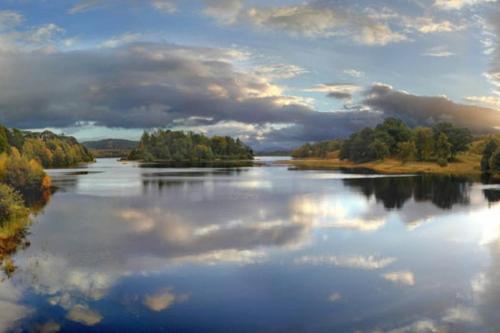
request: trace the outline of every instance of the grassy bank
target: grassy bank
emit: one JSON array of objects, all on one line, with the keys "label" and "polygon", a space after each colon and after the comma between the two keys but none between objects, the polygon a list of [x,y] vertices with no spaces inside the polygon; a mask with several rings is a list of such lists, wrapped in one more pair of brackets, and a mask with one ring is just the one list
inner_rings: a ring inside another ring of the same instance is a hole
[{"label": "grassy bank", "polygon": [[282,161],[278,163],[290,164],[300,169],[342,169],[349,170],[364,169],[371,170],[378,173],[389,174],[423,173],[436,174],[481,175],[480,164],[480,155],[470,154],[463,154],[458,156],[456,161],[448,163],[448,165],[443,167],[434,162],[420,162],[412,161],[405,163],[395,159],[387,159],[363,163],[356,163],[346,160],[341,160],[338,158],[316,159],[298,159],[287,161]]}]

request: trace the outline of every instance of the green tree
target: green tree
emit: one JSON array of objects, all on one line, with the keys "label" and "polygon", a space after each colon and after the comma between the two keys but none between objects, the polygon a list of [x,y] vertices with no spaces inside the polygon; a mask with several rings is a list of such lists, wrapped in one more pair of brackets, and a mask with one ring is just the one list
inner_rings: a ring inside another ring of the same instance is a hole
[{"label": "green tree", "polygon": [[10,148],[8,141],[8,131],[5,127],[0,125],[0,154],[4,152],[9,152]]},{"label": "green tree", "polygon": [[24,205],[21,195],[9,186],[5,184],[0,184],[0,227],[8,221],[20,218],[27,218],[29,213],[28,209]]},{"label": "green tree", "polygon": [[196,160],[201,161],[212,160],[213,158],[213,153],[211,149],[207,146],[202,144],[199,144],[195,146],[194,151],[194,156]]},{"label": "green tree", "polygon": [[398,151],[398,143],[408,141],[412,138],[412,132],[410,128],[401,120],[396,118],[391,117],[384,120],[382,124],[378,125],[375,130],[378,132],[385,132],[390,138],[389,142],[385,143],[389,145],[389,147],[391,154],[396,154]]},{"label": "green tree", "polygon": [[373,129],[369,128],[365,128],[354,135],[349,145],[349,159],[357,163],[361,163],[371,161],[377,159],[377,156],[374,150],[370,148],[370,144],[374,141],[374,137],[375,133]]},{"label": "green tree", "polygon": [[490,159],[489,167],[489,171],[494,174],[500,173],[500,147],[498,147],[493,153]]},{"label": "green tree", "polygon": [[402,163],[406,163],[407,162],[415,159],[417,152],[417,150],[414,142],[412,141],[406,141],[404,142],[400,142],[398,145],[398,155],[402,162]]},{"label": "green tree", "polygon": [[20,154],[16,148],[12,148],[11,153],[2,164],[3,164],[1,172],[1,181],[15,189],[21,193],[25,199],[35,198],[41,196],[39,195],[50,188],[50,178],[45,173],[41,165],[35,160],[30,160]]},{"label": "green tree", "polygon": [[127,158],[131,159],[177,161],[181,161],[204,160],[208,161],[216,159],[226,159],[230,160],[243,159],[253,159],[253,151],[239,140],[228,137],[217,136],[210,138],[202,134],[190,132],[163,130],[158,130],[151,133],[144,133],[139,143],[138,147],[131,152]]},{"label": "green tree", "polygon": [[440,133],[436,141],[436,144],[435,153],[439,164],[443,166],[446,165],[449,160],[451,156],[451,145],[445,133]]},{"label": "green tree", "polygon": [[450,144],[450,158],[454,159],[458,153],[467,151],[473,139],[471,132],[465,128],[458,128],[454,126],[450,123],[438,123],[433,128],[433,134],[436,141],[440,134],[445,134]]},{"label": "green tree", "polygon": [[417,160],[422,161],[427,161],[431,159],[433,154],[434,146],[434,142],[432,129],[423,127],[419,127],[414,130],[415,134],[415,138],[416,154]]},{"label": "green tree", "polygon": [[19,150],[21,150],[25,140],[23,133],[19,130],[14,128],[10,131],[7,131],[8,141],[10,146],[14,146],[15,147]]},{"label": "green tree", "polygon": [[386,143],[379,139],[375,139],[370,145],[368,148],[369,148],[369,150],[373,151],[375,156],[376,156],[376,159],[382,160],[387,157],[390,153],[388,145]]},{"label": "green tree", "polygon": [[482,172],[490,172],[490,161],[493,154],[497,149],[498,147],[498,143],[496,140],[492,139],[487,142],[487,143],[484,148],[482,155],[481,164],[481,168]]}]

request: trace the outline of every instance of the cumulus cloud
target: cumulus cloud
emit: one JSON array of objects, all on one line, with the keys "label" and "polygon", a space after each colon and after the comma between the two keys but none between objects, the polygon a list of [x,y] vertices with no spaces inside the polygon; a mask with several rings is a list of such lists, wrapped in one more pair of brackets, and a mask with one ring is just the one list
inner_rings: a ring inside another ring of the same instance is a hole
[{"label": "cumulus cloud", "polygon": [[358,14],[353,11],[343,8],[328,5],[328,3],[321,1],[309,3],[301,5],[296,5],[276,7],[251,7],[246,13],[245,19],[253,25],[262,28],[271,28],[281,30],[291,34],[314,38],[321,37],[348,36],[358,43],[368,45],[385,45],[391,43],[404,41],[408,38],[402,33],[394,31],[387,23],[375,20],[366,15]]},{"label": "cumulus cloud", "polygon": [[345,74],[354,78],[360,78],[364,76],[364,72],[363,72],[359,70],[354,69],[350,68],[352,69],[347,69],[343,71],[344,73]]},{"label": "cumulus cloud", "polygon": [[434,2],[434,6],[435,6],[442,9],[449,10],[458,10],[463,8],[463,7],[481,4],[482,3],[489,3],[498,1],[496,0],[435,0]]},{"label": "cumulus cloud", "polygon": [[425,51],[422,55],[432,57],[436,57],[440,58],[453,56],[456,54],[448,50],[449,49],[445,46],[438,46],[436,47],[430,48]]},{"label": "cumulus cloud", "polygon": [[77,14],[86,12],[91,10],[103,8],[110,6],[117,6],[125,4],[126,5],[148,4],[154,9],[162,12],[171,14],[177,11],[177,4],[178,0],[144,0],[139,1],[133,0],[80,0],[72,6],[69,10],[69,14]]},{"label": "cumulus cloud", "polygon": [[342,299],[342,295],[341,294],[337,292],[335,292],[331,293],[328,297],[328,301],[334,303],[332,302],[336,302]]},{"label": "cumulus cloud", "polygon": [[19,304],[22,296],[22,292],[8,280],[0,282],[0,331],[5,332],[14,331],[13,326],[15,325],[16,321],[29,315],[33,311],[27,307],[23,305]]},{"label": "cumulus cloud", "polygon": [[223,24],[231,24],[235,23],[244,5],[242,0],[204,0],[205,6],[203,11],[206,16],[214,18],[218,23]]},{"label": "cumulus cloud", "polygon": [[407,285],[412,286],[415,284],[415,279],[413,273],[409,271],[394,271],[396,272],[391,272],[383,274],[382,277],[386,280],[395,283]]},{"label": "cumulus cloud", "polygon": [[[81,122],[92,122],[98,125],[127,128],[149,128],[179,126],[184,124],[208,126],[230,121],[262,127],[272,124],[287,125],[267,135],[281,142],[299,142],[330,138],[334,135],[343,136],[363,126],[376,123],[379,117],[376,113],[356,112],[316,112],[302,99],[284,94],[283,89],[264,76],[248,71],[238,70],[233,63],[240,53],[230,50],[184,46],[162,43],[134,43],[115,47],[64,52],[57,51],[49,53],[41,52],[0,53],[0,65],[5,69],[0,80],[0,101],[1,121],[7,125],[24,128],[65,127]],[[301,69],[282,67],[268,75],[295,76]],[[54,81],[63,84],[45,84]]]},{"label": "cumulus cloud", "polygon": [[488,24],[485,23],[485,30],[488,35],[491,35],[491,37],[487,38],[487,43],[486,47],[491,58],[490,67],[488,71],[485,75],[488,80],[494,87],[493,91],[496,95],[500,95],[500,44],[499,40],[500,32],[500,3],[498,2],[494,9],[489,16]]},{"label": "cumulus cloud", "polygon": [[423,319],[411,323],[407,325],[389,330],[388,333],[421,333],[436,332],[440,332],[440,328],[438,324],[437,325],[434,321],[427,319]]},{"label": "cumulus cloud", "polygon": [[[483,271],[477,274],[471,281],[471,288],[473,292],[474,298],[477,304],[477,309],[480,320],[489,329],[493,331],[498,331],[500,327],[497,310],[500,305],[500,278],[500,238],[497,238],[486,245],[490,256],[488,267]],[[476,313],[472,312],[468,317],[472,315],[472,319],[476,319]],[[498,230],[499,224],[493,224]]]},{"label": "cumulus cloud", "polygon": [[329,84],[319,84],[312,88],[307,89],[304,91],[313,92],[317,92],[326,93],[328,97],[339,99],[351,99],[353,96],[353,94],[361,90],[361,86],[350,84],[345,84],[331,83]]},{"label": "cumulus cloud", "polygon": [[466,24],[455,24],[448,20],[438,21],[431,17],[423,17],[411,18],[407,17],[404,19],[407,28],[414,30],[420,33],[425,34],[444,32],[451,32],[458,31],[462,30],[466,28]]},{"label": "cumulus cloud", "polygon": [[307,70],[299,66],[290,64],[282,64],[278,63],[278,64],[265,65],[259,66],[255,69],[255,74],[261,76],[268,78],[269,80],[280,79],[288,79],[304,74],[308,72]]},{"label": "cumulus cloud", "polygon": [[246,24],[261,30],[275,30],[284,32],[294,36],[301,36],[311,38],[319,38],[342,37],[350,39],[360,44],[372,46],[380,46],[410,40],[411,35],[458,31],[466,27],[462,24],[456,24],[447,20],[438,21],[431,17],[410,17],[387,8],[376,8],[368,7],[363,10],[322,0],[311,1],[300,4],[273,6],[244,6],[244,2],[240,0],[207,0],[204,14],[214,19],[220,24]]},{"label": "cumulus cloud", "polygon": [[89,10],[103,6],[106,2],[106,0],[81,0],[75,4],[70,8],[69,13],[73,14],[85,12]]},{"label": "cumulus cloud", "polygon": [[476,310],[477,309],[462,306],[459,306],[448,309],[442,319],[444,322],[455,323],[476,323],[480,321],[480,318]]},{"label": "cumulus cloud", "polygon": [[424,318],[415,321],[400,327],[394,328],[386,332],[390,333],[404,333],[427,332],[442,332],[465,331],[481,331],[481,319],[476,309],[461,305],[448,308],[441,317],[432,319]]},{"label": "cumulus cloud", "polygon": [[64,32],[64,29],[63,29],[55,24],[51,23],[49,23],[36,28],[27,36],[28,40],[34,43],[45,43],[49,41],[52,41],[53,37],[60,33]]},{"label": "cumulus cloud", "polygon": [[101,43],[101,46],[104,47],[112,48],[117,47],[121,45],[131,43],[136,41],[140,39],[141,35],[142,34],[134,33],[126,33],[118,36],[113,37],[106,40]]},{"label": "cumulus cloud", "polygon": [[156,9],[163,12],[169,13],[173,13],[177,11],[177,6],[176,1],[170,0],[153,0],[152,2],[152,6]]},{"label": "cumulus cloud", "polygon": [[101,314],[96,311],[91,309],[84,305],[77,305],[71,309],[67,314],[66,319],[88,326],[93,326],[101,322],[103,318]]},{"label": "cumulus cloud", "polygon": [[163,311],[171,307],[175,303],[184,302],[189,298],[189,294],[175,294],[170,288],[166,288],[168,289],[161,290],[154,294],[149,294],[145,296],[143,302],[146,307],[153,311],[158,312]]},{"label": "cumulus cloud", "polygon": [[500,110],[500,97],[496,96],[469,96],[465,98],[465,101],[474,104],[484,105],[483,106],[495,109]]},{"label": "cumulus cloud", "polygon": [[60,323],[50,320],[49,321],[43,324],[36,325],[35,332],[44,333],[56,333],[60,331],[62,327],[62,326]]},{"label": "cumulus cloud", "polygon": [[51,52],[55,49],[54,45],[60,40],[65,31],[59,26],[53,23],[49,23],[41,25],[28,27],[24,26],[20,26],[20,24],[24,19],[23,15],[17,12],[11,11],[0,11],[0,53],[14,54],[15,52],[39,50],[41,52]]},{"label": "cumulus cloud", "polygon": [[9,29],[16,26],[22,22],[24,18],[23,17],[20,13],[13,11],[7,10],[4,10],[0,11],[0,32],[6,29]]},{"label": "cumulus cloud", "polygon": [[367,270],[374,270],[381,269],[391,264],[396,261],[396,258],[389,257],[385,258],[380,258],[373,256],[303,256],[295,260],[296,265],[297,264],[326,265],[330,265],[347,268],[351,268]]},{"label": "cumulus cloud", "polygon": [[361,44],[372,45],[384,45],[395,42],[399,42],[407,39],[403,33],[393,31],[387,23],[376,20],[369,16],[350,9],[332,5],[325,1],[314,1],[298,5],[268,6],[259,6],[245,7],[242,0],[207,0],[204,12],[207,16],[211,17],[221,24],[234,24],[238,22],[243,22],[258,29],[270,29],[279,30],[295,36],[301,36],[313,38],[320,38],[338,36],[346,36]]},{"label": "cumulus cloud", "polygon": [[500,125],[500,112],[496,110],[488,108],[470,105],[456,103],[443,96],[420,96],[397,90],[390,86],[382,84],[374,84],[371,88],[366,91],[363,103],[373,109],[381,111],[387,116],[395,116],[403,119],[411,125],[431,125],[437,122],[445,121],[453,123],[458,126],[466,127],[477,133],[487,133],[495,131]]}]

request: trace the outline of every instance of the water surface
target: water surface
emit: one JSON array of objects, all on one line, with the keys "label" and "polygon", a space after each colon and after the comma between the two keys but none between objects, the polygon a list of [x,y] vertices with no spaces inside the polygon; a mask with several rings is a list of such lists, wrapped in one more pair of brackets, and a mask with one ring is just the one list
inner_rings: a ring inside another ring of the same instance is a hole
[{"label": "water surface", "polygon": [[91,332],[163,331],[168,332],[420,332],[451,331],[492,332],[500,330],[497,311],[500,305],[500,188],[496,185],[485,185],[462,178],[409,176],[392,177],[372,175],[344,174],[332,171],[297,171],[284,166],[271,166],[235,168],[187,168],[181,169],[142,167],[135,163],[121,163],[111,159],[101,159],[96,163],[78,169],[49,171],[57,190],[42,214],[35,217],[28,238],[30,246],[15,255],[14,260],[18,268],[13,277],[0,281],[0,331]]}]

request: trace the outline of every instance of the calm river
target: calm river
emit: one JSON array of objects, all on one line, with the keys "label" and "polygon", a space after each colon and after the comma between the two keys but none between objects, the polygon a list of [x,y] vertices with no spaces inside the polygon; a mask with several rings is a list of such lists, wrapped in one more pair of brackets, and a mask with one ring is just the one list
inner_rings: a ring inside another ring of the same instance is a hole
[{"label": "calm river", "polygon": [[352,332],[499,332],[500,326],[500,187],[461,179],[412,176],[392,177],[343,173],[332,171],[296,171],[284,166],[268,166],[233,169],[188,169],[142,168],[137,163],[121,163],[112,159],[101,159],[83,168],[49,171],[57,190],[43,211],[34,218],[27,237],[29,245],[13,257],[17,269],[11,278],[0,280],[0,331],[51,332]]}]

